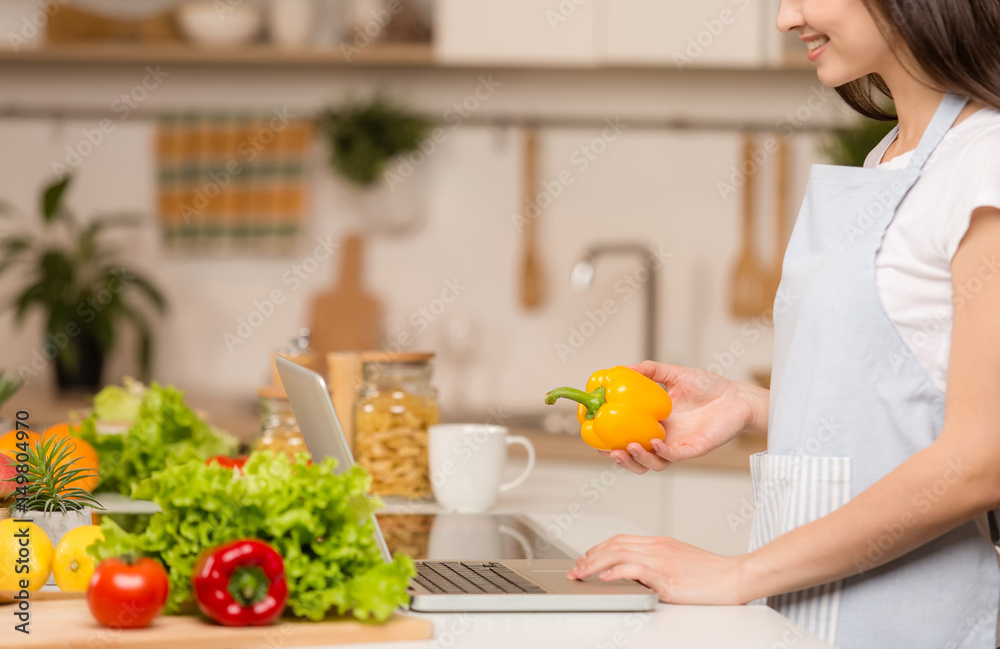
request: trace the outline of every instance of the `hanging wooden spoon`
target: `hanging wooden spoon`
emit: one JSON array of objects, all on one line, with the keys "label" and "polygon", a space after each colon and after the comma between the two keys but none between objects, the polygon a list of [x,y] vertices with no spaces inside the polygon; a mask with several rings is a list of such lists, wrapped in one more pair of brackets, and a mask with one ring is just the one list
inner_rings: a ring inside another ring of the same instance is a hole
[{"label": "hanging wooden spoon", "polygon": [[545,298],[544,277],[537,240],[537,225],[540,214],[538,206],[538,157],[537,132],[535,128],[527,127],[523,147],[523,172],[521,209],[524,209],[522,235],[523,251],[520,269],[520,298],[522,306],[527,310],[532,310],[541,306]]},{"label": "hanging wooden spoon", "polygon": [[[730,310],[735,317],[750,318],[760,316],[765,307],[765,284],[768,280],[768,271],[763,269],[757,258],[754,240],[756,199],[754,173],[747,173],[743,186],[742,199],[742,243],[739,256],[732,272]],[[754,169],[754,139],[751,133],[745,133],[743,137],[743,150],[741,170]]]}]

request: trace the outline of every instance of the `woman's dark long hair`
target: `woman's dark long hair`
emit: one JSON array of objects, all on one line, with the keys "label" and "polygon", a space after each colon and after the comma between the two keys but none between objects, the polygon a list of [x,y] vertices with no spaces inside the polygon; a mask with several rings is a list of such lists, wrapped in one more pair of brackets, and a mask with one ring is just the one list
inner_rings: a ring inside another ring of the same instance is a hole
[{"label": "woman's dark long hair", "polygon": [[[951,91],[1000,110],[1000,0],[862,0],[874,18],[889,46],[896,49],[900,43],[905,45],[920,68],[943,90]],[[892,97],[882,77],[875,73],[835,88],[842,99],[857,112],[877,120],[888,121],[898,119],[883,107],[879,96]]]}]

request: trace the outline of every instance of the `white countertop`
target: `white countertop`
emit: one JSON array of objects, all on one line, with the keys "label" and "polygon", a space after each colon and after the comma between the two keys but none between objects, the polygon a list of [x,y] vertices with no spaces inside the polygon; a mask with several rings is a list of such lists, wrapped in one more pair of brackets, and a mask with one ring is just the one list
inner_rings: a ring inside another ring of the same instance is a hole
[{"label": "white countertop", "polygon": [[[689,649],[822,649],[831,647],[766,606],[682,606],[660,604],[655,611],[622,613],[606,612],[568,613],[406,613],[435,621],[435,636],[433,640],[357,645],[370,649],[559,649],[566,647],[597,649]],[[578,554],[616,534],[646,534],[639,526],[598,506],[589,508],[585,499],[573,501],[581,486],[577,480],[564,481],[559,473],[540,471],[530,477],[523,487],[502,495],[493,511],[526,514],[546,536]],[[386,512],[427,513],[442,511],[435,503],[407,504],[389,503]],[[579,502],[582,515],[569,517],[566,503]],[[132,511],[145,510],[143,505],[137,503],[125,507]],[[115,510],[121,511],[124,503],[112,498]]]},{"label": "white countertop", "polygon": [[562,649],[566,648],[609,649],[767,649],[829,649],[830,645],[822,642],[766,606],[725,607],[673,606],[661,604],[656,611],[625,613],[547,613],[407,614],[433,619],[435,624],[434,640],[358,645],[371,649]]},{"label": "white countertop", "polygon": [[[463,613],[431,614],[412,612],[406,614],[434,620],[435,639],[426,641],[366,644],[367,649],[558,649],[573,647],[593,649],[754,649],[783,649],[793,646],[797,649],[829,649],[830,645],[826,644],[766,606],[675,606],[660,603],[655,611],[618,613],[610,612],[565,613]],[[596,513],[578,518],[562,532],[558,540],[579,554],[614,534],[644,534],[643,530],[619,517]],[[542,529],[553,521],[550,515],[531,513],[527,516]],[[389,505],[388,511],[413,511],[413,507],[397,507]],[[501,501],[496,509],[510,512],[510,503]],[[440,511],[435,505],[427,505],[422,511]]]}]

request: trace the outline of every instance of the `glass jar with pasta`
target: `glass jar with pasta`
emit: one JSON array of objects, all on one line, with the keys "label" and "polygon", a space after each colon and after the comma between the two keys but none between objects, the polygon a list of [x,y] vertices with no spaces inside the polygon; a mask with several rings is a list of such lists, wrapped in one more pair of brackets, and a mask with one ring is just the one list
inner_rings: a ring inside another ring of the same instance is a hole
[{"label": "glass jar with pasta", "polygon": [[356,461],[369,471],[372,478],[371,492],[383,496],[427,501],[432,495],[428,464],[428,427],[440,421],[436,390],[431,383],[433,354],[428,352],[389,353],[385,352],[363,352],[361,356],[363,380],[355,407],[353,448]]}]

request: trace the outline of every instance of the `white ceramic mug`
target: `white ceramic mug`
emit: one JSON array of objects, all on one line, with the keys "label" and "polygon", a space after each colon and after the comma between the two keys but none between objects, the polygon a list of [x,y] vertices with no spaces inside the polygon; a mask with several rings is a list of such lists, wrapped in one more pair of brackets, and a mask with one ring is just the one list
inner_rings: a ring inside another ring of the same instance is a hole
[{"label": "white ceramic mug", "polygon": [[[439,424],[428,427],[429,468],[433,492],[438,503],[448,510],[463,513],[475,513],[487,511],[497,500],[499,493],[512,489],[522,483],[529,475],[535,464],[535,451],[530,441],[522,436],[510,436],[507,427],[487,424]],[[528,454],[527,466],[517,478],[507,483],[501,484],[502,471],[507,459],[507,447],[512,444],[524,446]]]}]

